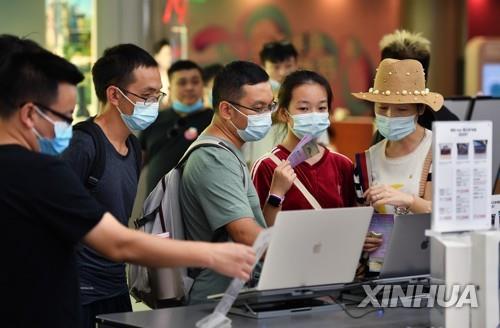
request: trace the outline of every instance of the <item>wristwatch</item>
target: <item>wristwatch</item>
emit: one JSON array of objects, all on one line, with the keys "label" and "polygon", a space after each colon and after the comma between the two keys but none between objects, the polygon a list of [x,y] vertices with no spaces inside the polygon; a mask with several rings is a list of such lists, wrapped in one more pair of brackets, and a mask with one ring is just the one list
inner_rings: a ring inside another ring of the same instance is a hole
[{"label": "wristwatch", "polygon": [[284,196],[282,197],[279,196],[275,194],[271,194],[271,192],[268,197],[267,202],[268,204],[274,207],[280,207],[282,204],[284,200]]},{"label": "wristwatch", "polygon": [[394,209],[394,213],[397,215],[408,215],[410,212],[408,207],[395,206]]}]

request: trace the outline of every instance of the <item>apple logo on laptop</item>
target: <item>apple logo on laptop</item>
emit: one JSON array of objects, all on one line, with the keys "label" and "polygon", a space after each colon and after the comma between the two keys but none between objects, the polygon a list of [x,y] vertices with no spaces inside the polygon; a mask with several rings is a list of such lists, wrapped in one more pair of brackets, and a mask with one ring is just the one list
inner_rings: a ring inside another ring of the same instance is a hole
[{"label": "apple logo on laptop", "polygon": [[319,242],[313,245],[313,253],[315,254],[319,254],[321,252],[322,244],[323,243]]},{"label": "apple logo on laptop", "polygon": [[427,249],[429,245],[429,241],[427,237],[424,241],[423,240],[420,246],[422,250],[423,250]]}]

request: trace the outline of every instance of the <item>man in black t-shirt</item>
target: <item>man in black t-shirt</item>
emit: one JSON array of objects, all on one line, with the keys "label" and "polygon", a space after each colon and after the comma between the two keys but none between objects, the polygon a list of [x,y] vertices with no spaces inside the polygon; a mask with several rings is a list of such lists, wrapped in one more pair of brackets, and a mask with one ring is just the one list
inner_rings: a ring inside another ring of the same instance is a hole
[{"label": "man in black t-shirt", "polygon": [[181,60],[176,62],[169,68],[168,73],[170,84],[170,94],[172,102],[172,107],[159,113],[158,119],[140,135],[140,141],[145,154],[145,160],[148,165],[148,171],[146,179],[146,188],[148,193],[155,187],[159,180],[175,166],[189,146],[210,123],[213,116],[213,111],[205,107],[203,101],[203,88],[202,69],[194,62],[187,60]]},{"label": "man in black t-shirt", "polygon": [[[0,220],[4,233],[0,241],[3,265],[0,276],[0,289],[10,300],[0,307],[1,327],[78,327],[80,323],[78,307],[79,297],[75,257],[75,247],[79,240],[115,262],[127,261],[149,266],[211,267],[227,275],[248,278],[254,258],[252,250],[242,245],[199,243],[162,239],[127,229],[90,196],[69,166],[55,157],[43,154],[63,149],[66,143],[77,94],[76,84],[84,78],[76,67],[65,60],[39,47],[34,51],[27,49],[10,53],[12,47],[4,47],[0,36],[0,132]],[[48,297],[46,301],[40,303],[40,297]]]},{"label": "man in black t-shirt", "polygon": [[[141,161],[140,151],[134,152],[134,146],[139,144],[132,132],[142,130],[154,122],[158,114],[159,104],[164,95],[157,62],[148,52],[132,44],[120,44],[106,50],[93,66],[92,73],[96,94],[102,106],[102,112],[85,124],[91,124],[98,135],[94,136],[79,130],[75,132],[68,148],[61,157],[70,164],[82,183],[87,185],[95,199],[121,222],[124,226],[128,224],[137,190],[139,171],[137,163]],[[91,328],[95,326],[94,318],[100,314],[132,311],[126,278],[125,264],[110,261],[83,244],[77,249],[77,262],[80,285],[83,327]],[[88,179],[97,160],[101,160],[104,169],[97,183],[89,183]],[[102,142],[104,158],[98,159],[95,142]]]}]

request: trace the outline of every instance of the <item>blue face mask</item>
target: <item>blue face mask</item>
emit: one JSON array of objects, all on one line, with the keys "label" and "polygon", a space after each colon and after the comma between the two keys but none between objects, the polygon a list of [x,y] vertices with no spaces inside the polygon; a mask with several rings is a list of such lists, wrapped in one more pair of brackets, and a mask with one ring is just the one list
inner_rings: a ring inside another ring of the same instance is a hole
[{"label": "blue face mask", "polygon": [[[247,117],[248,121],[247,126],[244,130],[239,129],[235,126],[238,134],[243,141],[248,142],[261,140],[265,137],[272,125],[271,112],[267,112],[262,114],[251,115],[247,115],[238,110],[237,108],[232,105],[231,106],[241,114]],[[231,122],[233,126],[235,125]]]},{"label": "blue face mask", "polygon": [[375,122],[378,130],[382,136],[391,141],[395,141],[400,140],[404,138],[416,130],[415,114],[411,116],[405,117],[389,117],[377,114],[376,115]]},{"label": "blue face mask", "polygon": [[213,107],[213,91],[211,90],[208,95],[208,103],[211,104],[209,105]]},{"label": "blue face mask", "polygon": [[155,121],[158,115],[159,106],[159,102],[151,102],[147,103],[141,102],[134,103],[119,89],[117,89],[128,101],[134,105],[134,109],[132,115],[125,114],[117,107],[123,121],[128,128],[132,131],[141,131],[145,129]]},{"label": "blue face mask", "polygon": [[273,93],[276,94],[277,94],[280,88],[281,84],[281,83],[273,79],[270,79],[269,81],[271,85]]},{"label": "blue face mask", "polygon": [[318,138],[330,125],[329,114],[328,112],[311,112],[313,113],[300,114],[292,115],[293,123],[293,131],[296,136],[301,139],[306,135],[310,135],[314,138]]},{"label": "blue face mask", "polygon": [[182,113],[188,114],[193,113],[200,110],[204,108],[204,105],[202,99],[199,99],[198,101],[191,105],[187,105],[182,103],[178,101],[177,100],[173,101],[172,106],[175,111]]},{"label": "blue face mask", "polygon": [[33,130],[37,137],[41,153],[52,155],[57,155],[63,152],[69,145],[70,141],[72,137],[72,126],[65,122],[55,122],[48,117],[39,110],[37,109],[38,113],[45,119],[51,123],[54,127],[54,131],[55,137],[51,139],[44,137],[34,129]]}]

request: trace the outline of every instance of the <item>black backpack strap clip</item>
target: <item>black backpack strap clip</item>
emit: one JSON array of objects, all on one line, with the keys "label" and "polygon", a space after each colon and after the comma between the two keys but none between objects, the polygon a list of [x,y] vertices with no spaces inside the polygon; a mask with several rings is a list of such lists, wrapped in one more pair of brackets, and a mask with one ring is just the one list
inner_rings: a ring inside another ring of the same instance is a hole
[{"label": "black backpack strap clip", "polygon": [[152,222],[154,221],[157,214],[159,210],[159,207],[158,207],[151,213],[135,220],[133,222],[136,229],[138,229],[146,225],[147,223]]}]

